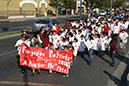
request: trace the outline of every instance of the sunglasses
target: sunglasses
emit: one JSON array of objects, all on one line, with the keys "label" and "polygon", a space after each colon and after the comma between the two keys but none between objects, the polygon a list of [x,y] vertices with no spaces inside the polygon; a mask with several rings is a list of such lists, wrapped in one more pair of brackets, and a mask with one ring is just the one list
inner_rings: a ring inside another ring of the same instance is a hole
[{"label": "sunglasses", "polygon": [[25,38],[27,37],[23,37],[21,38]]}]

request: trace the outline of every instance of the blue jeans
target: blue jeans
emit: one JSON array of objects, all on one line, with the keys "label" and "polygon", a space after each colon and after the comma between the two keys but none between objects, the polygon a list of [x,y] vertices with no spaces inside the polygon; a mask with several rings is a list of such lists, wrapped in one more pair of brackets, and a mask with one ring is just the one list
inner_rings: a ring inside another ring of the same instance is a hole
[{"label": "blue jeans", "polygon": [[126,49],[127,43],[125,43],[124,50],[126,53]]},{"label": "blue jeans", "polygon": [[89,55],[89,62],[93,62],[92,61],[94,50],[92,49],[88,51]]},{"label": "blue jeans", "polygon": [[105,51],[101,51],[101,55],[104,55],[105,53]]}]

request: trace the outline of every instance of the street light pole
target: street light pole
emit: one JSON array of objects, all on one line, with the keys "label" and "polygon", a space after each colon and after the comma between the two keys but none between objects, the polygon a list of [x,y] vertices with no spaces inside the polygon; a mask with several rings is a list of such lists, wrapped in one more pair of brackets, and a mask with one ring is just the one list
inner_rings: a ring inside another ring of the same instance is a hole
[{"label": "street light pole", "polygon": [[9,15],[8,14],[8,10],[9,4],[11,0],[7,0],[7,8],[6,12],[7,10],[6,15],[7,19]]},{"label": "street light pole", "polygon": [[80,0],[80,20],[82,17],[82,0]]},{"label": "street light pole", "polygon": [[112,0],[111,1],[111,16],[112,14]]}]

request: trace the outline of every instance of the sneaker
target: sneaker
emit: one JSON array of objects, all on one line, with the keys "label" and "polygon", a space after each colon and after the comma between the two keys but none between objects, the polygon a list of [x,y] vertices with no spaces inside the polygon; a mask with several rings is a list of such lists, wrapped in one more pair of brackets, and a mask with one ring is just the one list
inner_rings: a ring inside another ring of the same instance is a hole
[{"label": "sneaker", "polygon": [[22,71],[21,75],[24,75],[26,73]]},{"label": "sneaker", "polygon": [[36,73],[39,75],[40,75],[40,72]]},{"label": "sneaker", "polygon": [[63,79],[64,78],[67,76],[63,75]]},{"label": "sneaker", "polygon": [[49,74],[52,74],[53,73],[52,70],[49,70]]},{"label": "sneaker", "polygon": [[89,61],[86,63],[89,65],[91,65],[91,62]]},{"label": "sneaker", "polygon": [[110,66],[114,67],[114,64],[111,63]]},{"label": "sneaker", "polygon": [[69,76],[70,75],[66,75],[67,79]]},{"label": "sneaker", "polygon": [[33,77],[35,75],[33,74],[31,75],[29,75]]},{"label": "sneaker", "polygon": [[73,62],[71,62],[70,65],[73,65]]}]

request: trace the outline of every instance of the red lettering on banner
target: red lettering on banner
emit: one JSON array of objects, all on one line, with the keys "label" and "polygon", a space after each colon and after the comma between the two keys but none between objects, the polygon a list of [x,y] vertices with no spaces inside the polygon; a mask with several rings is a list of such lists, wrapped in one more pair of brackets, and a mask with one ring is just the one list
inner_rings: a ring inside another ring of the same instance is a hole
[{"label": "red lettering on banner", "polygon": [[20,55],[20,65],[22,66],[26,66],[31,68],[40,69],[47,69],[55,71],[66,74],[68,74],[68,70],[70,66],[71,59],[72,53],[66,51],[60,50],[51,50],[47,49],[39,48],[28,47],[26,44],[22,44]]}]

